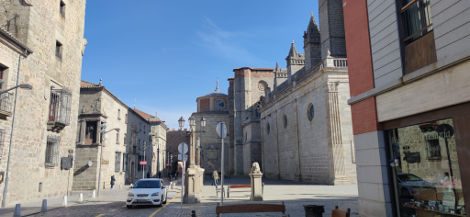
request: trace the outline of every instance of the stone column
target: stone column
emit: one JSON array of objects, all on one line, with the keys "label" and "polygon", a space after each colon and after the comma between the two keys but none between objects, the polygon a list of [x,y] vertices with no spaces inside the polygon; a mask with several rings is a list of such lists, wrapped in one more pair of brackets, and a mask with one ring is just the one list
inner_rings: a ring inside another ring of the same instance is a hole
[{"label": "stone column", "polygon": [[335,82],[336,83],[328,83],[329,113],[330,131],[332,147],[333,162],[334,176],[334,184],[338,184],[340,182],[345,180],[345,174],[344,155],[342,138],[341,123],[341,119],[339,105],[338,91],[338,87],[339,83]]},{"label": "stone column", "polygon": [[252,165],[251,171],[249,175],[250,175],[251,181],[251,200],[254,201],[263,201],[263,189],[262,176],[263,174],[260,169],[258,162],[254,162]]}]

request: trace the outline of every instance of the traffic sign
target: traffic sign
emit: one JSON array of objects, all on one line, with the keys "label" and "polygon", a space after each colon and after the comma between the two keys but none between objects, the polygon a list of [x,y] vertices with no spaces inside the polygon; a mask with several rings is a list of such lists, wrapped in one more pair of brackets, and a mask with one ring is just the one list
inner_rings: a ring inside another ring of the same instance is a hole
[{"label": "traffic sign", "polygon": [[184,154],[185,155],[179,154],[178,156],[178,160],[181,161],[187,161],[188,157],[188,155]]},{"label": "traffic sign", "polygon": [[188,151],[188,146],[187,144],[183,142],[184,143],[180,143],[178,146],[178,151],[181,155],[182,152],[182,154],[186,154]]},{"label": "traffic sign", "polygon": [[227,134],[227,128],[224,122],[219,122],[216,127],[216,131],[219,137],[219,138],[224,139],[226,138]]},{"label": "traffic sign", "polygon": [[139,164],[142,165],[147,165],[147,161],[140,161]]}]

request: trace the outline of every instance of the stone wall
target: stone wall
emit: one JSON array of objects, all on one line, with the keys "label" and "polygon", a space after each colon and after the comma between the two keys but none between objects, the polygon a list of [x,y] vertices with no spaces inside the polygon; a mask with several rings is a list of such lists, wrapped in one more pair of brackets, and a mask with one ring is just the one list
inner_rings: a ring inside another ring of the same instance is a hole
[{"label": "stone wall", "polygon": [[[68,90],[71,94],[71,107],[70,114],[78,114],[80,76],[81,72],[82,54],[84,43],[83,35],[84,31],[85,0],[71,1],[66,0],[67,8],[65,18],[60,15],[58,1],[37,1],[33,6],[19,5],[18,1],[2,1],[0,5],[10,8],[10,12],[19,15],[21,22],[17,25],[20,32],[17,37],[31,49],[35,52],[21,62],[21,82],[33,85],[33,91],[19,91],[15,118],[15,122],[11,153],[11,164],[9,176],[9,184],[7,205],[50,196],[61,196],[71,189],[72,175],[69,170],[60,170],[59,159],[74,153],[76,137],[77,115],[71,115],[69,125],[59,132],[53,132],[47,130],[51,88]],[[56,166],[46,168],[45,161],[47,137],[51,135],[60,138],[56,154]],[[62,43],[63,49],[62,58],[56,58],[55,53],[55,47],[57,39]],[[2,16],[0,23],[6,23],[6,16]]]}]

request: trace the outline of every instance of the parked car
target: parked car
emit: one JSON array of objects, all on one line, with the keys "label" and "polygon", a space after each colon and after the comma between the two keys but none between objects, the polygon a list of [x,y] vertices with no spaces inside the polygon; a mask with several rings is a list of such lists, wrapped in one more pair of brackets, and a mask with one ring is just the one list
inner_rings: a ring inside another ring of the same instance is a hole
[{"label": "parked car", "polygon": [[146,179],[141,179],[135,182],[135,183],[131,188],[128,193],[126,204],[127,208],[131,208],[135,206],[142,205],[156,205],[160,206],[167,202],[167,188],[163,184],[163,180],[156,178],[150,178]]},{"label": "parked car", "polygon": [[427,189],[432,190],[437,193],[435,186],[431,183],[422,179],[422,178],[410,173],[401,173],[403,174],[398,174],[397,177],[400,193],[401,198],[404,198],[415,199],[416,194],[421,190],[423,189]]}]

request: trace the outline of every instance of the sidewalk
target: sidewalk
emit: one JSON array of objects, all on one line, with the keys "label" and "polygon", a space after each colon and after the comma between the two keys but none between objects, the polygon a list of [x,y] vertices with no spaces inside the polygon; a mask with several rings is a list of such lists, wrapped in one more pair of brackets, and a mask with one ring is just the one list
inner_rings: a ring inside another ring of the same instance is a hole
[{"label": "sidewalk", "polygon": [[[84,204],[89,203],[98,203],[107,202],[124,201],[128,190],[128,186],[123,187],[125,188],[119,189],[109,189],[101,191],[99,197],[92,198],[93,191],[76,191],[69,193],[67,204],[67,207],[75,206]],[[21,216],[28,216],[40,213],[41,212],[42,200],[28,201],[30,202],[21,203]],[[66,207],[64,205],[64,197],[51,197],[47,199],[47,206],[48,210]],[[15,209],[15,205],[0,209],[0,217],[9,217],[13,216]],[[84,194],[83,195],[83,200],[84,201],[80,202],[80,193]]]}]

